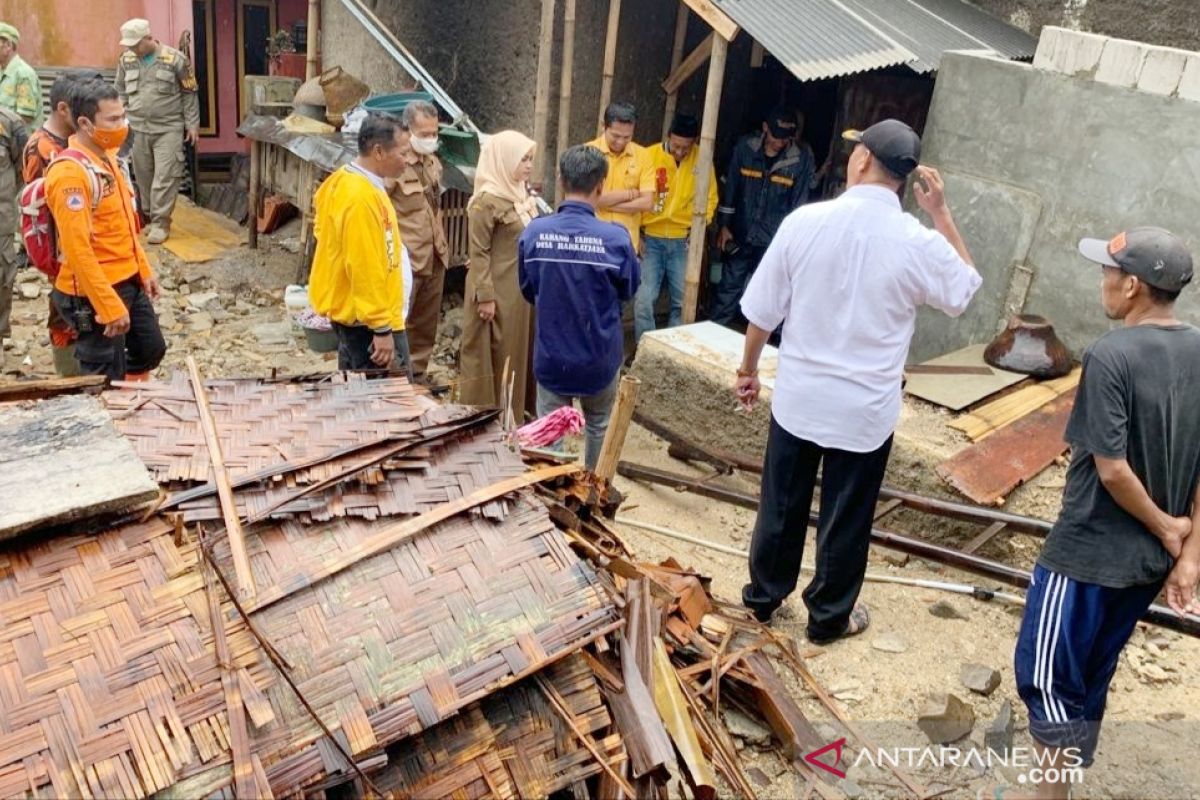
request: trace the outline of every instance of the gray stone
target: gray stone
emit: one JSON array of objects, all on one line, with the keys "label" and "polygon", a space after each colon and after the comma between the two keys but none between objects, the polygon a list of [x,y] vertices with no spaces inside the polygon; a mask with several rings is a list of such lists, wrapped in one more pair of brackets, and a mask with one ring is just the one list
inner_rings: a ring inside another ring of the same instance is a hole
[{"label": "gray stone", "polygon": [[35,269],[30,268],[19,271],[17,275],[16,282],[22,284],[32,283],[37,284],[41,283],[41,273]]},{"label": "gray stone", "polygon": [[852,800],[868,797],[868,792],[851,779],[847,778],[837,782],[837,788],[841,790],[844,795]]},{"label": "gray stone", "polygon": [[909,553],[889,551],[885,550],[882,555],[882,559],[887,563],[896,567],[905,567],[909,562],[910,558]]},{"label": "gray stone", "polygon": [[931,695],[917,719],[917,727],[935,744],[947,744],[958,740],[969,734],[974,727],[975,715],[973,707],[952,694]]},{"label": "gray stone", "polygon": [[191,287],[186,283],[181,283],[178,287],[177,291],[181,295],[189,295],[191,291]]},{"label": "gray stone", "polygon": [[187,321],[189,329],[193,332],[204,332],[212,329],[214,325],[214,320],[210,314],[204,312],[200,312],[190,316]]},{"label": "gray stone", "polygon": [[28,300],[33,300],[38,298],[41,293],[41,286],[35,283],[21,283],[19,286],[19,292],[22,298]]},{"label": "gray stone", "polygon": [[904,639],[894,632],[886,632],[880,634],[874,638],[871,644],[872,648],[879,651],[896,654],[908,651],[908,644]]},{"label": "gray stone", "polygon": [[929,607],[929,613],[936,617],[943,619],[949,619],[966,620],[970,617],[954,604],[946,600],[938,600]]},{"label": "gray stone", "polygon": [[188,305],[192,308],[199,310],[207,310],[212,311],[222,308],[219,296],[216,292],[204,292],[189,295],[187,299]]},{"label": "gray stone", "polygon": [[160,275],[159,282],[162,289],[172,291],[177,288],[177,284],[174,278],[167,275]]},{"label": "gray stone", "polygon": [[960,679],[963,685],[973,692],[989,697],[1000,685],[1001,677],[999,671],[985,665],[974,663],[967,663],[961,668]]},{"label": "gray stone", "polygon": [[986,750],[990,750],[1006,757],[1013,744],[1014,728],[1014,719],[1011,701],[1005,700],[996,716],[989,725],[984,735],[984,746]]},{"label": "gray stone", "polygon": [[735,709],[726,709],[723,713],[726,727],[730,735],[745,742],[750,746],[766,748],[770,746],[772,735],[770,730],[756,720]]}]

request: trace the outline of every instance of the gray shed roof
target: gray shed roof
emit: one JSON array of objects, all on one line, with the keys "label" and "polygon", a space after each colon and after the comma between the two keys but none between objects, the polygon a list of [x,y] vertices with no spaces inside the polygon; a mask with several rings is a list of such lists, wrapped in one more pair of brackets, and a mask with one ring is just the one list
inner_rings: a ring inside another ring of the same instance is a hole
[{"label": "gray shed roof", "polygon": [[715,4],[801,80],[828,78],[903,64],[922,74],[937,70],[943,53],[950,50],[991,50],[1009,58],[1031,58],[1036,47],[1036,39],[960,0],[714,0]]}]

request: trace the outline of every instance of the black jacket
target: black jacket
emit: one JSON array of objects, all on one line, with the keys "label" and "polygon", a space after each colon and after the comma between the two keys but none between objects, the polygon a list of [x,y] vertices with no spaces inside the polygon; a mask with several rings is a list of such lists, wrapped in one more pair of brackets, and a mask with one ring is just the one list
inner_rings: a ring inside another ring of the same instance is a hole
[{"label": "black jacket", "polygon": [[811,149],[791,144],[780,154],[768,170],[763,134],[748,134],[737,142],[728,170],[722,200],[718,209],[718,224],[730,228],[738,244],[766,248],[786,215],[806,201],[815,170],[815,160]]}]

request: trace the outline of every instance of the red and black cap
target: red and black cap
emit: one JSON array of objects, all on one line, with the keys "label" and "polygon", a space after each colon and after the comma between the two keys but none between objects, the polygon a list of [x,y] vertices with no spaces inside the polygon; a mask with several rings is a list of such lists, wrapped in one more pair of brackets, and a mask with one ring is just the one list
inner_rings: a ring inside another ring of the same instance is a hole
[{"label": "red and black cap", "polygon": [[910,126],[896,119],[886,119],[872,125],[864,130],[849,129],[843,132],[843,138],[849,141],[861,143],[890,171],[901,178],[906,177],[919,165],[921,150],[921,139]]},{"label": "red and black cap", "polygon": [[1148,226],[1141,226],[1119,233],[1111,239],[1083,238],[1078,245],[1079,253],[1091,261],[1107,266],[1115,267],[1137,277],[1150,285],[1169,292],[1178,292],[1189,283],[1193,276],[1193,259],[1186,245],[1176,236],[1163,228]]}]

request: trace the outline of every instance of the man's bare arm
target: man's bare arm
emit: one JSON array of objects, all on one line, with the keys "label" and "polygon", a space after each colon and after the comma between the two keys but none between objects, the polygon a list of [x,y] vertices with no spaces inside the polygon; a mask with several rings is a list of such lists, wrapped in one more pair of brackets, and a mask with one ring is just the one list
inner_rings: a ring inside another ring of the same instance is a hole
[{"label": "man's bare arm", "polygon": [[1101,482],[1121,508],[1141,522],[1154,535],[1159,539],[1172,558],[1180,558],[1184,540],[1188,538],[1192,528],[1192,519],[1188,517],[1173,517],[1156,505],[1125,458],[1116,459],[1093,456]]}]

